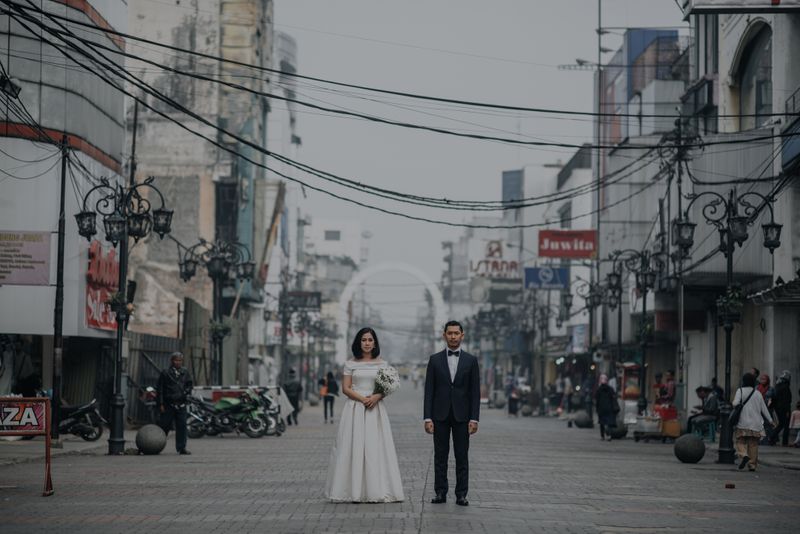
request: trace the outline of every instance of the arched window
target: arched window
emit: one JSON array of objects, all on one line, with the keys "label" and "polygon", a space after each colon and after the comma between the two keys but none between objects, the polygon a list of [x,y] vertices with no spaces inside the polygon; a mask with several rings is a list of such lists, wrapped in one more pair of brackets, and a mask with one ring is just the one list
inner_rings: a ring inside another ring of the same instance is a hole
[{"label": "arched window", "polygon": [[750,117],[742,117],[740,123],[740,130],[746,130],[758,127],[771,118],[772,106],[772,32],[767,25],[754,37],[748,45],[743,55],[738,79],[740,91],[740,113]]}]

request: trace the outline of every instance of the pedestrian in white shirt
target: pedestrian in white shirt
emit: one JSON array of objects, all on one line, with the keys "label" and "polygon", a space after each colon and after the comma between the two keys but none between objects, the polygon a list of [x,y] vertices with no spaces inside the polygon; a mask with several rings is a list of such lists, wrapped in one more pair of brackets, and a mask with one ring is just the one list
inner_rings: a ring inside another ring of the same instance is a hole
[{"label": "pedestrian in white shirt", "polygon": [[767,407],[761,394],[753,394],[755,390],[755,376],[747,372],[743,377],[741,386],[736,392],[733,402],[733,407],[742,404],[741,414],[735,429],[736,450],[740,460],[739,465],[740,470],[747,466],[749,471],[755,471],[757,466],[759,441],[765,435],[764,428],[764,421],[772,422],[773,418]]}]

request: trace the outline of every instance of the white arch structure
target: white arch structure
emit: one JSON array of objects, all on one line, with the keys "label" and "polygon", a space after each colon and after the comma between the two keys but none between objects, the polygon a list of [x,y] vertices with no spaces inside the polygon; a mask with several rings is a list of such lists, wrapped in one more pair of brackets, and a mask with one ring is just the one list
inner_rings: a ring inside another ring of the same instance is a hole
[{"label": "white arch structure", "polygon": [[400,262],[386,262],[377,264],[357,273],[348,283],[343,290],[339,300],[338,323],[338,331],[341,337],[337,340],[336,361],[341,364],[348,358],[350,353],[348,335],[348,306],[356,289],[365,281],[374,275],[386,272],[401,272],[409,275],[420,281],[431,294],[434,307],[434,323],[431,329],[431,334],[436,338],[441,334],[440,330],[446,321],[445,314],[445,304],[441,292],[428,275],[413,265]]}]

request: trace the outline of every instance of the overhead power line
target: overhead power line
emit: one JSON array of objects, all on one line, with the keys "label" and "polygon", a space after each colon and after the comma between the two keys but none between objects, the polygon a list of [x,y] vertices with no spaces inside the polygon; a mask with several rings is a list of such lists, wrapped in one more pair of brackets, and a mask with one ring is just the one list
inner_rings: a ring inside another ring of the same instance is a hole
[{"label": "overhead power line", "polygon": [[[69,59],[103,80],[108,84],[134,99],[150,110],[192,134],[204,139],[213,145],[242,159],[258,167],[263,168],[287,180],[327,195],[368,209],[417,221],[454,227],[511,229],[516,228],[543,227],[550,226],[554,223],[538,223],[514,225],[498,225],[459,223],[416,216],[383,208],[340,195],[320,187],[305,182],[295,177],[287,175],[230,148],[218,141],[193,130],[178,120],[155,108],[143,99],[129,92],[117,82],[79,61],[59,45],[41,36],[42,40],[53,46],[60,51]],[[610,205],[604,207],[604,209],[627,201],[648,189],[657,183],[661,173],[658,173],[650,184]],[[131,82],[135,85],[148,93],[158,97],[149,86]],[[35,35],[31,28],[23,22],[17,21],[30,32]],[[579,215],[573,218],[585,217],[599,211],[595,210],[589,213]],[[66,43],[72,48],[76,48],[74,44]],[[185,113],[192,114],[189,110],[182,109]],[[78,51],[88,57],[85,51]],[[95,58],[92,62],[99,62]],[[120,75],[124,78],[130,76]]]},{"label": "overhead power line", "polygon": [[[348,83],[290,72],[259,65],[252,64],[163,43],[149,39],[107,28],[101,28],[86,22],[74,20],[64,16],[53,13],[48,13],[32,3],[27,7],[10,0],[0,0],[15,9],[34,12],[77,25],[85,27],[95,31],[153,45],[162,48],[220,62],[227,63],[259,71],[349,88],[384,94],[429,101],[475,107],[523,112],[581,116],[623,118],[656,118],[675,119],[678,115],[670,114],[639,114],[631,113],[627,114],[570,110],[491,103],[433,96]],[[731,118],[756,117],[756,114],[730,114],[716,116],[720,118]],[[766,115],[777,116],[783,116],[787,114],[774,112]]]},{"label": "overhead power line", "polygon": [[[58,37],[80,53],[96,63],[102,68],[111,72],[118,70],[121,77],[129,79],[133,83],[148,93],[208,125],[265,154],[276,158],[289,165],[319,177],[347,187],[350,187],[362,192],[362,188],[374,189],[380,192],[400,196],[399,200],[414,204],[424,205],[428,202],[444,203],[429,207],[448,207],[448,209],[459,209],[452,206],[455,202],[447,199],[432,199],[403,194],[391,191],[378,189],[331,174],[313,168],[268,151],[212,123],[159,92],[128,72],[112,63],[105,64],[99,63],[97,59],[75,45],[65,40],[62,33]],[[537,205],[567,198],[572,198],[563,191],[552,195],[547,195],[545,199],[538,197],[536,202],[524,204],[516,201],[503,207],[502,209],[515,209],[532,205]],[[472,202],[466,202],[472,211],[481,210],[472,206],[480,206],[487,203],[482,201]],[[617,174],[626,169],[636,162],[635,161],[616,172]],[[57,49],[61,50],[55,43],[47,41]],[[595,184],[588,184],[593,188],[599,187]],[[46,31],[50,32],[47,26],[42,26]],[[647,165],[643,165],[638,169],[631,172],[635,172]],[[638,160],[642,159],[648,155],[644,154]],[[625,174],[616,181],[625,177]],[[385,196],[381,194],[377,196]]]}]

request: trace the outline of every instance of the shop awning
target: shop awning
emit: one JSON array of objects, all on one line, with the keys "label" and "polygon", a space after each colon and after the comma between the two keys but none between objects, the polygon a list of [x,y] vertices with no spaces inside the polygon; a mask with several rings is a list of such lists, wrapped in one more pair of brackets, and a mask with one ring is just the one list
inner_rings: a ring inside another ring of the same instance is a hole
[{"label": "shop awning", "polygon": [[778,284],[769,289],[765,290],[747,296],[755,305],[795,305],[800,306],[800,277],[799,277],[787,283]]}]

